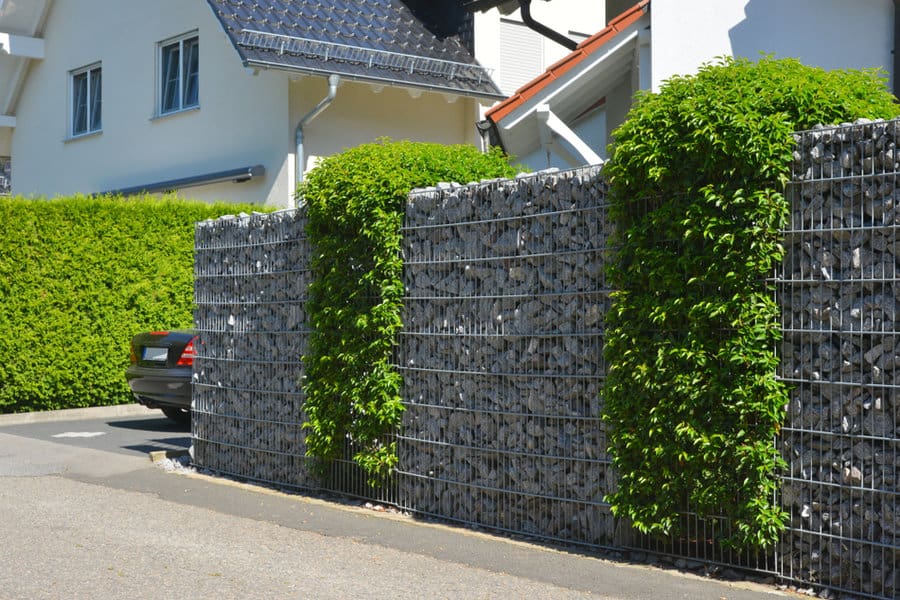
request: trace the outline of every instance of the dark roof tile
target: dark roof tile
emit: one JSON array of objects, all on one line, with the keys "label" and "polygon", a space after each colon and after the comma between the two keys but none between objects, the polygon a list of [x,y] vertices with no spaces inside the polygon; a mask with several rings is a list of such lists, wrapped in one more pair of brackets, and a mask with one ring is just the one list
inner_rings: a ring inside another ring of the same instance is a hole
[{"label": "dark roof tile", "polygon": [[[439,37],[432,33],[403,2],[395,0],[207,0],[245,64],[296,70],[317,74],[333,73],[369,81],[392,83],[491,98],[503,97],[487,73],[455,36]],[[263,33],[251,36],[246,31]]]}]

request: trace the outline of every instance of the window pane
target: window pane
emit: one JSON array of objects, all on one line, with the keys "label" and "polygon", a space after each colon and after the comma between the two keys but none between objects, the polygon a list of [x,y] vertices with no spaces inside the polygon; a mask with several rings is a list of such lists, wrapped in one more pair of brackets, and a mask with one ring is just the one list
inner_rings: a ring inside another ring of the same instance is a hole
[{"label": "window pane", "polygon": [[169,112],[180,108],[179,102],[180,98],[179,87],[180,44],[176,43],[162,49],[162,81],[161,112]]},{"label": "window pane", "polygon": [[184,96],[182,108],[198,105],[199,53],[199,42],[197,37],[184,41],[183,46],[184,61],[183,72],[185,79],[183,87],[184,89]]},{"label": "window pane", "polygon": [[72,77],[73,99],[72,122],[72,131],[73,135],[84,133],[87,131],[87,94],[88,80],[87,73],[80,73]]},{"label": "window pane", "polygon": [[90,71],[90,90],[91,94],[90,101],[90,131],[99,131],[102,126],[101,118],[102,104],[102,96],[101,69],[97,68]]}]

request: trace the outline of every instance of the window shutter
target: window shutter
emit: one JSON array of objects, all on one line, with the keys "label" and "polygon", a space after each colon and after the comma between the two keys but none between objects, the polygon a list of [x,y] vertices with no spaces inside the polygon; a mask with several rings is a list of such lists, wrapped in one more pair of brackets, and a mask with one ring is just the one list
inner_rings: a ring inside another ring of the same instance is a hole
[{"label": "window shutter", "polygon": [[501,44],[499,77],[497,82],[504,94],[510,95],[523,85],[527,83],[542,73],[545,67],[543,56],[543,37],[520,22],[503,19],[500,28]]}]

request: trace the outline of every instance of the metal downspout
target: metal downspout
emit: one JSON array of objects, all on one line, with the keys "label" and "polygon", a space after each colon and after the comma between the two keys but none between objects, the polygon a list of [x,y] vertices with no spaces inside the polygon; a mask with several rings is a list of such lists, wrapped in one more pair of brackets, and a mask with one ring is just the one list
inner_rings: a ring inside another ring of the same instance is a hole
[{"label": "metal downspout", "polygon": [[315,107],[299,120],[295,130],[295,190],[292,194],[290,203],[294,204],[294,193],[296,193],[296,187],[303,181],[305,157],[304,146],[304,127],[307,125],[328,107],[333,101],[336,95],[338,86],[340,82],[340,76],[336,74],[331,74],[328,79],[329,87],[328,94]]},{"label": "metal downspout", "polygon": [[528,27],[561,45],[571,51],[574,51],[577,47],[578,43],[566,37],[560,33],[539,22],[535,21],[531,15],[530,10],[531,0],[518,0],[519,3],[521,16],[523,21]]}]

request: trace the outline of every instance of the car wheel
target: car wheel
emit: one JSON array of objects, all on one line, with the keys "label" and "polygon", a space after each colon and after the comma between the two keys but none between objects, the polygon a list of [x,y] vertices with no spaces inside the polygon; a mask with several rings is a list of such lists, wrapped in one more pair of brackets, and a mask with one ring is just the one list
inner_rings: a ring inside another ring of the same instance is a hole
[{"label": "car wheel", "polygon": [[174,407],[162,407],[161,409],[165,416],[177,423],[182,424],[186,424],[190,423],[191,417],[190,411],[185,409]]}]

